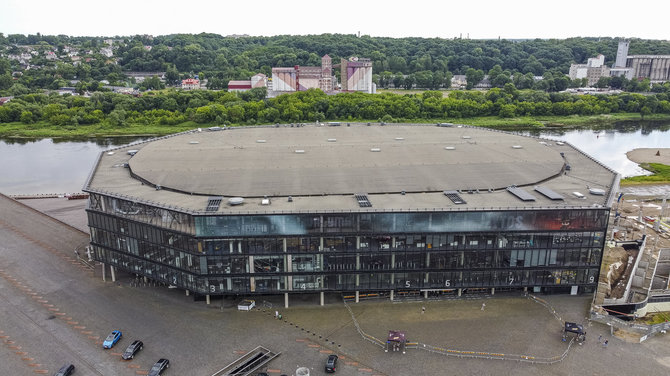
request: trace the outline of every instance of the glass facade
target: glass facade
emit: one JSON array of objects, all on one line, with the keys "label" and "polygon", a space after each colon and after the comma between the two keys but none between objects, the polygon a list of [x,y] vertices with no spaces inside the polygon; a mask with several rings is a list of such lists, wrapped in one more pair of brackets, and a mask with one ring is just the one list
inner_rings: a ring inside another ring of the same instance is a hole
[{"label": "glass facade", "polygon": [[596,287],[609,212],[607,208],[550,210],[347,213],[276,215],[193,215],[91,193],[88,214],[95,259],[123,270],[203,294],[223,295],[232,294],[337,291],[419,290],[424,289],[445,290],[461,288]]}]

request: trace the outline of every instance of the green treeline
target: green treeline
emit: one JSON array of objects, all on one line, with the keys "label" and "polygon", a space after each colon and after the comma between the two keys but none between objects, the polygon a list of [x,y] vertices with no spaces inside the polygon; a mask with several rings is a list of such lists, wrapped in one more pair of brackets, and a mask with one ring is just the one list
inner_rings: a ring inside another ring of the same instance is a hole
[{"label": "green treeline", "polygon": [[[585,63],[588,58],[604,53],[606,65],[611,65],[615,58],[619,38],[584,38],[516,40],[486,40],[423,38],[393,38],[332,34],[298,36],[246,37],[236,38],[207,33],[120,37],[111,38],[113,46],[113,56],[109,57],[101,55],[101,48],[106,47],[105,37],[81,37],[11,34],[6,36],[0,33],[0,50],[5,56],[23,52],[21,46],[32,46],[37,53],[29,62],[42,68],[25,70],[17,77],[11,95],[22,94],[26,89],[47,88],[53,89],[69,85],[70,80],[78,80],[78,90],[95,90],[100,80],[107,80],[113,85],[128,83],[123,73],[129,71],[165,71],[168,87],[182,78],[197,75],[208,80],[208,89],[225,89],[229,80],[246,79],[258,72],[271,76],[271,67],[320,65],[322,55],[329,54],[335,65],[342,58],[353,56],[370,58],[373,63],[374,80],[381,87],[416,87],[436,89],[449,86],[450,77],[457,74],[468,75],[470,80],[489,73],[493,86],[501,87],[515,75],[514,83],[518,89],[532,88],[553,91],[550,83],[545,83],[548,87],[534,87],[532,76],[566,75],[571,63]],[[629,54],[670,54],[670,45],[667,41],[632,39]],[[10,73],[18,69],[16,60],[0,59],[0,90],[8,89],[12,83]],[[48,50],[64,57],[56,62],[48,61],[44,54]],[[66,52],[74,47],[81,59],[76,65]],[[626,86],[616,82],[613,87]]]},{"label": "green treeline", "polygon": [[446,98],[441,91],[428,91],[418,94],[400,95],[386,92],[381,94],[347,93],[328,95],[316,89],[284,95],[268,99],[264,88],[239,93],[201,90],[186,92],[172,90],[156,91],[137,97],[107,92],[97,92],[89,97],[51,94],[29,94],[18,96],[0,107],[0,130],[9,123],[16,122],[46,126],[77,126],[97,124],[110,127],[123,127],[131,124],[152,125],[178,125],[188,122],[201,124],[238,125],[264,124],[280,122],[308,122],[329,120],[408,121],[439,119],[459,119],[488,116],[500,117],[592,115],[622,113],[638,113],[642,116],[653,114],[670,114],[669,94],[663,93],[648,95],[628,93],[608,95],[579,95],[515,89],[511,83],[501,89],[495,88],[486,92],[472,91],[454,91]]}]

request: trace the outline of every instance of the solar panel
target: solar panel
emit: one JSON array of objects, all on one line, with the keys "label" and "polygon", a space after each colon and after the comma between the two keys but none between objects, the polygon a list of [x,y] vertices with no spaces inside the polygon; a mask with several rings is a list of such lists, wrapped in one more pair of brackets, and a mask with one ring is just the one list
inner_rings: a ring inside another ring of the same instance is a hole
[{"label": "solar panel", "polygon": [[448,197],[454,204],[467,204],[467,202],[461,198],[457,191],[443,191],[444,195]]},{"label": "solar panel", "polygon": [[208,198],[208,203],[206,209],[207,212],[214,212],[218,211],[219,208],[223,198],[221,197],[212,197]]},{"label": "solar panel", "polygon": [[555,192],[549,188],[542,186],[536,186],[535,185],[534,190],[542,194],[552,200],[563,200],[565,197]]},{"label": "solar panel", "polygon": [[522,189],[518,188],[514,186],[509,186],[511,187],[507,187],[507,191],[511,193],[523,201],[536,201],[535,197],[530,194]]},{"label": "solar panel", "polygon": [[366,193],[360,193],[354,195],[360,207],[372,207],[372,205],[368,198]]}]

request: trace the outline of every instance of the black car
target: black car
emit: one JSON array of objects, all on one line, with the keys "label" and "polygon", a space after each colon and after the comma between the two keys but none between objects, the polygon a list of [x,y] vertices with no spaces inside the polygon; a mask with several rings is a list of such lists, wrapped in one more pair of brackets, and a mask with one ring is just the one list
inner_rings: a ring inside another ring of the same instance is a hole
[{"label": "black car", "polygon": [[336,372],[338,356],[336,355],[329,355],[328,359],[327,359],[325,367],[325,371],[328,373],[334,373]]},{"label": "black car", "polygon": [[134,358],[135,354],[139,351],[143,349],[143,342],[139,340],[135,340],[128,346],[122,355],[123,360],[128,360]]},{"label": "black car", "polygon": [[68,376],[73,374],[75,369],[75,366],[71,364],[67,364],[60,368],[59,371],[54,374],[54,376]]},{"label": "black car", "polygon": [[153,365],[148,374],[148,376],[157,376],[161,375],[164,370],[168,368],[169,368],[169,360],[167,359],[162,359],[164,358],[160,359]]}]

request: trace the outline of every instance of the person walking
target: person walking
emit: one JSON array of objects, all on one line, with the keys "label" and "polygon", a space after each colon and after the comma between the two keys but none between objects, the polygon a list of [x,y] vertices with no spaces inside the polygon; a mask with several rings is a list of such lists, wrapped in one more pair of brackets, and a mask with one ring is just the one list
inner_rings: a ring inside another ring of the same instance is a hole
[{"label": "person walking", "polygon": [[424,305],[422,308],[422,309],[421,313],[424,314],[426,309]]},{"label": "person walking", "polygon": [[598,339],[598,343],[600,344],[602,340],[602,335],[599,335]]},{"label": "person walking", "polygon": [[603,348],[607,348],[608,344],[608,340],[605,340],[603,343]]},{"label": "person walking", "polygon": [[481,311],[484,311],[486,306],[486,305],[487,304],[483,303],[482,302]]}]

